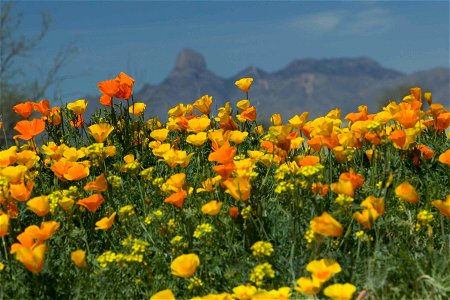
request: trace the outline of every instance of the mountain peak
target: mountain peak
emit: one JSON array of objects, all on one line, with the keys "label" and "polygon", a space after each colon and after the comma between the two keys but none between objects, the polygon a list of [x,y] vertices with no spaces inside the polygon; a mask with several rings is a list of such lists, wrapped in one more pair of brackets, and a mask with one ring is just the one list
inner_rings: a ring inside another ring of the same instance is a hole
[{"label": "mountain peak", "polygon": [[206,63],[202,55],[195,51],[191,49],[186,48],[181,51],[178,55],[176,61],[175,69],[192,69],[201,70],[206,69]]}]

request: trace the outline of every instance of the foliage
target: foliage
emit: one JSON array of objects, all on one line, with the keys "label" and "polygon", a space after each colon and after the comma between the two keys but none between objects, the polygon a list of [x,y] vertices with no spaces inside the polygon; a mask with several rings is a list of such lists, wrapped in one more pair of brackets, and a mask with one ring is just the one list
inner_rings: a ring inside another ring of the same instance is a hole
[{"label": "foliage", "polygon": [[[48,101],[17,104],[13,110],[24,118],[17,126],[17,145],[0,151],[0,234],[3,243],[0,259],[0,296],[7,298],[93,298],[212,299],[283,299],[327,296],[333,299],[420,299],[428,298],[447,299],[450,293],[450,266],[447,261],[450,248],[450,142],[444,131],[450,126],[450,113],[431,100],[431,95],[416,88],[399,103],[391,102],[380,112],[369,114],[365,105],[341,119],[339,108],[313,120],[308,120],[308,113],[297,114],[285,123],[276,113],[271,119],[272,126],[264,128],[256,123],[256,108],[247,100],[239,101],[234,109],[227,103],[214,117],[210,113],[212,98],[206,95],[191,104],[180,104],[170,110],[168,122],[163,124],[156,118],[144,120],[145,105],[134,101],[132,94],[134,79],[123,73],[115,78],[98,83],[104,109],[98,110],[86,125],[84,114],[88,103],[82,99],[70,103],[65,107],[51,107]],[[252,81],[244,80],[237,85],[248,96]],[[32,109],[42,114],[42,118],[29,121]]]}]

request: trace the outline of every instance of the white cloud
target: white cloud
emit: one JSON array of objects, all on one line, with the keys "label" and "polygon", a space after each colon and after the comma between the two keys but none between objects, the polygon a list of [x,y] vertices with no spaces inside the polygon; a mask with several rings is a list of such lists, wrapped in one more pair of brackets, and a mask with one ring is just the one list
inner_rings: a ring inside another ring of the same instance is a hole
[{"label": "white cloud", "polygon": [[290,26],[296,29],[300,29],[306,31],[323,32],[327,32],[332,31],[337,28],[341,24],[346,13],[345,11],[327,11],[323,12],[306,15],[303,15],[290,20]]},{"label": "white cloud", "polygon": [[345,10],[327,11],[305,15],[298,16],[288,21],[288,26],[296,30],[301,30],[306,32],[321,33],[331,33],[345,35],[362,35],[378,33],[382,33],[392,28],[394,23],[395,18],[390,11],[383,8],[375,7],[372,6],[366,10],[362,10],[354,11],[349,9]]}]

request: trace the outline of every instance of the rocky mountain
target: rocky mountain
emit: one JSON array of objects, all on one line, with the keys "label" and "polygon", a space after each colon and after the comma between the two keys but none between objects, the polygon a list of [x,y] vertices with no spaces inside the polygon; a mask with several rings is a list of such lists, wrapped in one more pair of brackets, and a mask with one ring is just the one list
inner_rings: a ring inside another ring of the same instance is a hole
[{"label": "rocky mountain", "polygon": [[288,118],[305,111],[311,112],[313,117],[323,114],[337,107],[342,108],[343,114],[357,110],[358,105],[367,104],[373,111],[389,100],[398,100],[391,97],[398,98],[408,93],[409,87],[420,86],[433,92],[435,99],[444,104],[450,104],[449,69],[445,68],[422,71],[412,74],[405,74],[398,71],[386,68],[368,57],[350,58],[316,59],[296,59],[280,70],[270,73],[255,66],[250,66],[230,78],[222,78],[209,70],[202,55],[190,49],[184,49],[178,55],[174,68],[160,84],[156,85],[145,84],[135,95],[135,100],[146,102],[149,117],[158,116],[164,120],[167,116],[167,110],[179,103],[191,103],[205,94],[213,96],[215,109],[228,101],[234,103],[243,99],[244,93],[235,87],[234,82],[243,77],[253,77],[254,81],[250,93],[250,100],[257,108],[258,116],[263,119],[267,119],[272,113],[280,113],[283,117]]}]

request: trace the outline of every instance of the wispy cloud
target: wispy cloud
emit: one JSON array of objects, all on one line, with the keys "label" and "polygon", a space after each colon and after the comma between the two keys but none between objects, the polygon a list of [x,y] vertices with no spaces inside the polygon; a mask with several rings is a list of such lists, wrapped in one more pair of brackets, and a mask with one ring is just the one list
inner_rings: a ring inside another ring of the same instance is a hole
[{"label": "wispy cloud", "polygon": [[345,10],[326,11],[305,15],[298,16],[288,21],[288,25],[292,28],[306,32],[319,33],[333,33],[345,35],[361,35],[379,33],[385,32],[393,27],[395,18],[389,10],[382,8],[372,6],[368,9],[355,11],[349,9]]}]

